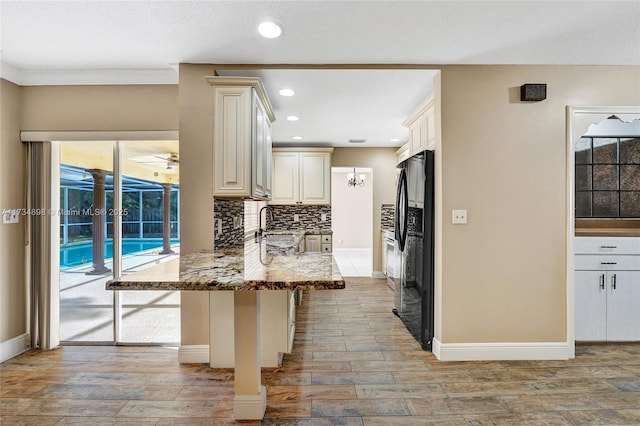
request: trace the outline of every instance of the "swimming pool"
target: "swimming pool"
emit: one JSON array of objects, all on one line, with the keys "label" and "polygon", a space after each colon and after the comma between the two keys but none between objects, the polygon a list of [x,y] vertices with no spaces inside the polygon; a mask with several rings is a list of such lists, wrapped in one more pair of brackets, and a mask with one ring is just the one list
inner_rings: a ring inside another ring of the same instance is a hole
[{"label": "swimming pool", "polygon": [[[63,269],[92,263],[92,242],[86,242],[60,247],[60,268]],[[125,255],[144,251],[162,247],[163,243],[162,239],[122,239],[122,254]],[[113,258],[113,240],[105,241],[105,260]],[[171,239],[171,245],[180,241],[176,239]]]}]

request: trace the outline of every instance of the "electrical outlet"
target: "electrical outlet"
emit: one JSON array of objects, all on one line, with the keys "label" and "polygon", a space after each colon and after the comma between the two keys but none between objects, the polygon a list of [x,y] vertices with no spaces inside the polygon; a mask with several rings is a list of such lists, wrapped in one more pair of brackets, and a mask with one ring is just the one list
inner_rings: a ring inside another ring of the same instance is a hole
[{"label": "electrical outlet", "polygon": [[222,234],[222,219],[216,219],[216,226],[215,224],[216,232],[216,236],[218,236]]},{"label": "electrical outlet", "polygon": [[294,216],[293,221],[295,222],[299,222],[299,214],[294,214]]},{"label": "electrical outlet", "polygon": [[234,216],[233,219],[233,225],[234,229],[238,229],[238,228],[242,227],[242,216]]},{"label": "electrical outlet", "polygon": [[321,222],[326,222],[327,218],[327,215],[324,213],[322,213],[321,216]]},{"label": "electrical outlet", "polygon": [[455,224],[467,224],[467,210],[452,210],[452,223]]}]

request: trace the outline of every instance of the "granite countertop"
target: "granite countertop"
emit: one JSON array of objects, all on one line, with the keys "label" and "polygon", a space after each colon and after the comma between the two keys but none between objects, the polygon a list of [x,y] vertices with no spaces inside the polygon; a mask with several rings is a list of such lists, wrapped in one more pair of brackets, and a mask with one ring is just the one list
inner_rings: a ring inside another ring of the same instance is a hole
[{"label": "granite countertop", "polygon": [[258,242],[251,240],[246,242],[244,248],[202,251],[181,256],[179,261],[166,262],[150,269],[159,268],[155,272],[148,270],[111,280],[106,283],[106,290],[170,290],[193,291],[239,290],[318,289],[341,289],[345,287],[345,283],[331,253],[300,253],[293,255],[273,255],[268,252],[266,243],[263,239]]}]

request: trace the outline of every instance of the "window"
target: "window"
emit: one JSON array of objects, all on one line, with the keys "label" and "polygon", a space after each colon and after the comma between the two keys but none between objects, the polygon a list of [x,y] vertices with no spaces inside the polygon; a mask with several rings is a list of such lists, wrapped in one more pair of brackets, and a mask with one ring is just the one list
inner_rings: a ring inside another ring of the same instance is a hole
[{"label": "window", "polygon": [[640,218],[640,138],[592,137],[583,137],[577,143],[575,153],[575,206],[577,218]]}]

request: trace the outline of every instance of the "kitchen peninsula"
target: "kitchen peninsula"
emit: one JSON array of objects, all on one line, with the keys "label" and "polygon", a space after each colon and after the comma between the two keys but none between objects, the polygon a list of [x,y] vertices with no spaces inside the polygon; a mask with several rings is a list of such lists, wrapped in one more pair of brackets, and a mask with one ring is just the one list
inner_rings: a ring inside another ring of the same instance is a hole
[{"label": "kitchen peninsula", "polygon": [[260,299],[257,290],[318,290],[341,289],[346,285],[331,253],[301,253],[290,255],[278,255],[267,248],[266,238],[257,242],[247,241],[243,247],[198,252],[182,255],[179,260],[169,262],[154,267],[156,272],[139,272],[109,281],[106,285],[106,290],[169,290],[192,291],[234,291],[235,379],[234,416],[236,420],[251,419],[262,419],[266,408],[266,389],[261,384],[260,356]]}]

